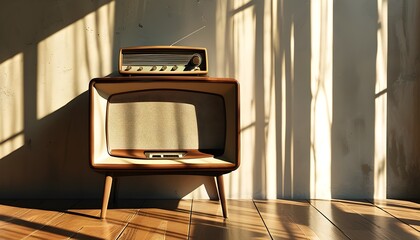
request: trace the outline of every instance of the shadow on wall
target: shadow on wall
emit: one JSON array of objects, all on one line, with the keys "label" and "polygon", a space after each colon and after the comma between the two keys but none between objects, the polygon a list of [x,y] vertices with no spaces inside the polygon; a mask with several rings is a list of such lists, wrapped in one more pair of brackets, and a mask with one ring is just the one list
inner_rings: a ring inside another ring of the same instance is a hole
[{"label": "shadow on wall", "polygon": [[[124,22],[114,21],[113,15],[136,18],[145,13],[140,7],[140,15],[124,3],[119,2],[114,8],[114,1],[44,1],[40,3],[29,3],[22,1],[10,1],[3,4],[0,13],[3,22],[12,22],[13,25],[2,24],[0,31],[0,45],[5,49],[0,52],[0,94],[2,119],[0,123],[0,198],[101,198],[103,188],[103,177],[88,168],[88,95],[86,91],[91,78],[106,75],[113,71],[111,54],[118,52],[120,42],[126,46],[130,43],[124,42]],[[180,198],[185,196],[202,184],[210,197],[217,196],[214,184],[209,178],[170,176],[143,176],[141,177],[128,177],[120,182],[121,197],[137,197],[150,198],[165,197]],[[130,35],[133,45],[140,45],[145,43]],[[152,35],[154,29],[143,23],[141,27],[152,32],[147,35]],[[182,32],[172,31],[173,37],[179,38]],[[174,9],[167,12],[180,14],[181,9]],[[142,6],[145,2],[135,2],[136,6]],[[135,15],[126,14],[119,11],[128,11]],[[114,33],[118,42],[113,44]],[[114,32],[114,24],[119,26]],[[140,29],[138,22],[135,28]],[[137,178],[133,182],[130,178]]]},{"label": "shadow on wall", "polygon": [[334,11],[334,40],[333,107],[332,147],[331,182],[332,198],[348,198],[348,192],[352,192],[354,198],[373,198],[374,192],[375,172],[375,138],[375,86],[377,74],[376,58],[378,50],[377,40],[378,22],[382,21],[378,17],[377,2],[335,2]]},{"label": "shadow on wall", "polygon": [[[3,23],[0,29],[2,50],[0,54],[0,64],[17,56],[22,56],[2,73],[0,81],[2,88],[10,93],[2,95],[1,113],[3,120],[1,126],[1,138],[2,150],[6,149],[11,141],[14,151],[2,152],[2,157],[0,161],[0,198],[45,198],[49,197],[96,196],[100,191],[92,191],[92,185],[100,182],[90,173],[86,163],[87,149],[87,95],[81,91],[76,94],[76,86],[73,92],[75,98],[56,111],[43,118],[39,118],[39,91],[41,79],[39,69],[49,67],[56,67],[54,63],[47,61],[50,65],[40,66],[40,54],[38,50],[42,41],[90,13],[110,1],[97,1],[93,2],[81,1],[66,1],[54,2],[50,1],[30,2],[17,0],[3,2],[0,16]],[[65,49],[67,43],[63,41],[58,49]],[[60,79],[56,78],[54,84],[60,84]],[[4,104],[10,102],[10,107]],[[10,130],[15,131],[9,134]]]},{"label": "shadow on wall", "polygon": [[420,182],[420,127],[419,123],[420,115],[420,94],[419,75],[420,35],[419,27],[420,21],[420,11],[418,1],[390,1],[389,10],[389,20],[392,24],[389,28],[389,55],[388,84],[389,88],[388,119],[388,163],[387,167],[388,181],[387,187],[390,198],[409,198],[420,199],[420,189],[418,186]]},{"label": "shadow on wall", "polygon": [[103,182],[92,174],[87,164],[88,148],[88,140],[87,135],[88,129],[88,125],[86,120],[88,115],[88,97],[86,92],[79,96],[57,111],[40,120],[30,123],[34,130],[24,129],[25,141],[24,145],[5,157],[1,159],[0,164],[1,175],[0,180],[1,189],[0,198],[47,198],[64,197],[71,198],[76,195],[90,197],[97,196],[102,190],[93,191],[95,184],[99,185]]}]

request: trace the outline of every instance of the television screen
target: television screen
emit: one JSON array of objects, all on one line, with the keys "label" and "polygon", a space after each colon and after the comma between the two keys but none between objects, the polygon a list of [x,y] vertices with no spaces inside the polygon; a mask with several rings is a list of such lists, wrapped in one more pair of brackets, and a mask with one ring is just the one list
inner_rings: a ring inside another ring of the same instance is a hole
[{"label": "television screen", "polygon": [[224,100],[222,96],[216,94],[186,90],[162,89],[147,90],[116,94],[111,96],[108,101],[107,114],[107,145],[112,155],[125,156],[122,150],[138,150],[149,152],[149,156],[144,155],[143,158],[161,158],[165,156],[184,157],[187,150],[194,150],[213,155],[222,155],[225,144],[226,118]]}]

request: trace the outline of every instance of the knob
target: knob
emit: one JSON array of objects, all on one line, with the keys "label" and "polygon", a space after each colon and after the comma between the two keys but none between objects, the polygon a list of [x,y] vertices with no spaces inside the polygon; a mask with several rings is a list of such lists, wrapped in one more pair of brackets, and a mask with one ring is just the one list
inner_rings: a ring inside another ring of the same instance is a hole
[{"label": "knob", "polygon": [[190,62],[191,65],[194,66],[199,66],[201,63],[202,59],[200,55],[201,54],[194,54],[191,59]]},{"label": "knob", "polygon": [[126,71],[130,70],[132,67],[131,66],[127,66],[125,70]]},{"label": "knob", "polygon": [[178,68],[178,66],[174,65],[171,69],[171,71],[176,71]]},{"label": "knob", "polygon": [[142,71],[143,69],[143,67],[141,66],[136,70],[138,71]]},{"label": "knob", "polygon": [[159,71],[165,71],[167,68],[167,66],[162,66],[161,70]]},{"label": "knob", "polygon": [[158,68],[156,66],[152,66],[151,71],[154,71]]}]

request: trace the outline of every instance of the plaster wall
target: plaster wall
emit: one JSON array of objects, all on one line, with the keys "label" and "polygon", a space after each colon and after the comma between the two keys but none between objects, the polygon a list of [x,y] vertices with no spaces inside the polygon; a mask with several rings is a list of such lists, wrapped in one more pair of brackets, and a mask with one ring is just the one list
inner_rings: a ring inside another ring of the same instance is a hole
[{"label": "plaster wall", "polygon": [[[101,198],[104,177],[92,171],[88,165],[88,83],[91,78],[116,73],[118,48],[139,45],[169,45],[180,40],[176,45],[204,47],[208,48],[210,76],[237,78],[241,84],[241,118],[242,166],[224,179],[228,198],[419,198],[420,148],[416,147],[419,142],[420,128],[416,125],[420,116],[418,74],[420,8],[416,0],[345,1],[341,0],[225,1],[221,0],[137,1],[85,0],[41,1],[4,1],[0,13],[0,198]],[[217,196],[213,179],[199,176],[140,176],[121,178],[118,184],[118,195],[123,198],[211,198]]]}]

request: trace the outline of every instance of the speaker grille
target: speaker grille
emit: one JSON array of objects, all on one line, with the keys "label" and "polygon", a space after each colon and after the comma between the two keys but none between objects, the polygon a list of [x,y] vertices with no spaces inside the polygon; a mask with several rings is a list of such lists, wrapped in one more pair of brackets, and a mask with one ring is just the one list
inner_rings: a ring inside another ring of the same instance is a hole
[{"label": "speaker grille", "polygon": [[193,91],[158,89],[156,90],[145,90],[113,95],[109,98],[107,110],[107,135],[108,147],[110,152],[114,149],[169,150],[198,149],[203,152],[218,155],[223,153],[225,144],[226,124],[226,117],[223,97],[219,95]]},{"label": "speaker grille", "polygon": [[131,102],[129,103],[115,103],[109,105],[108,130],[108,134],[109,144],[111,148],[128,149],[188,149],[198,149],[198,138],[197,121],[195,107],[191,104],[167,102]]}]

